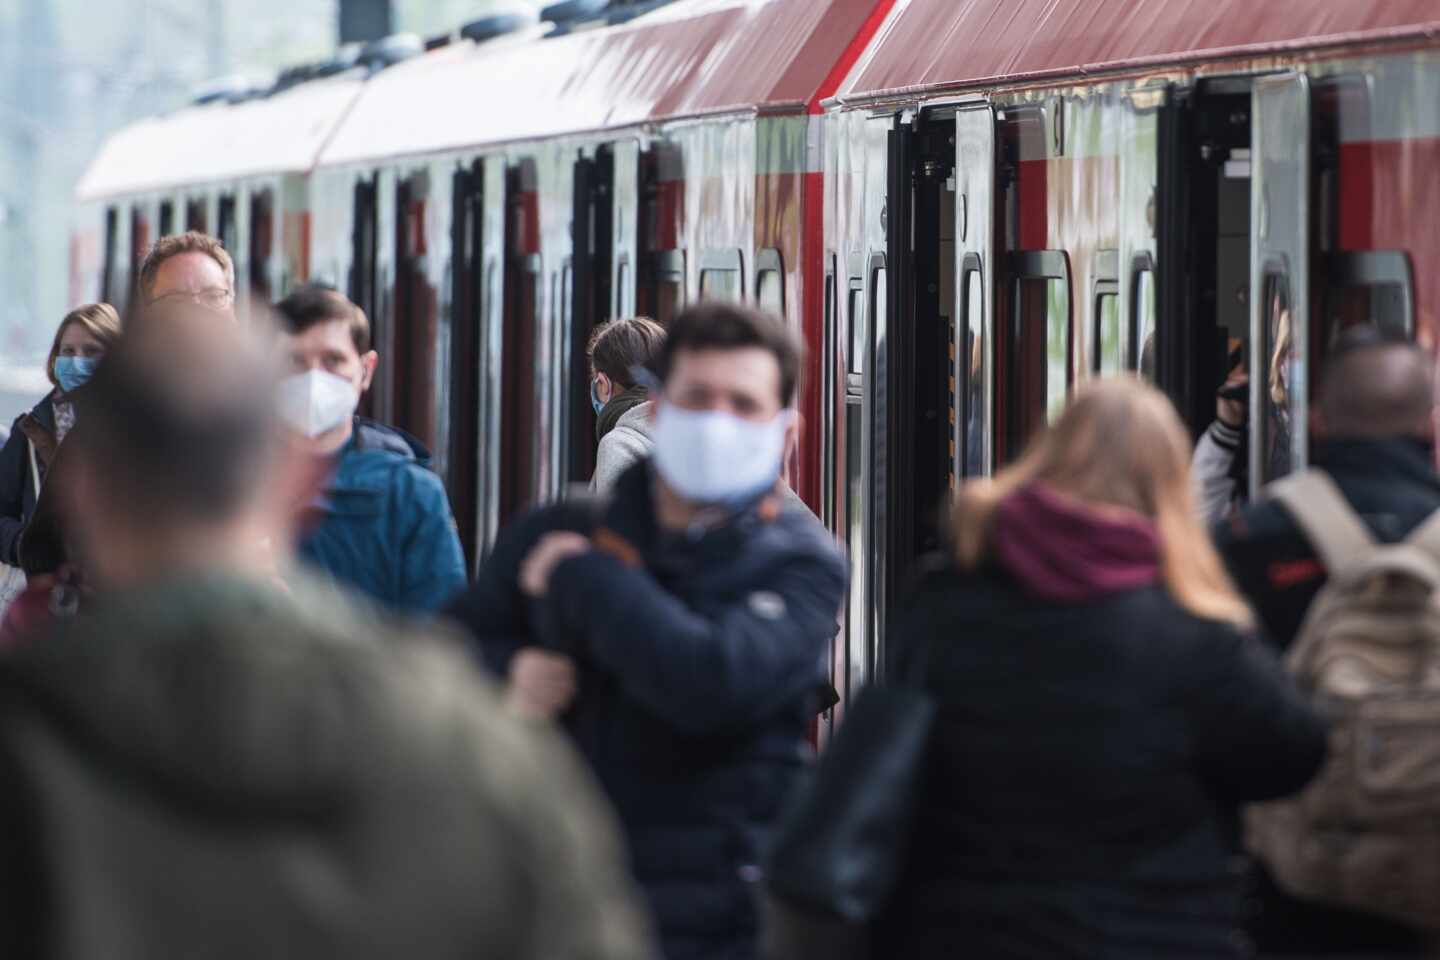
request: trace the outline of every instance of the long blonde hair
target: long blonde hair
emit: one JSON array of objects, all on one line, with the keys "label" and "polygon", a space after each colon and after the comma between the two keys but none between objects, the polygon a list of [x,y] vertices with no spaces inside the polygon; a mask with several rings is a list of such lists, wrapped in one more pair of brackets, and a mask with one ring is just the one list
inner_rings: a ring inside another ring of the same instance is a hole
[{"label": "long blonde hair", "polygon": [[992,478],[968,482],[958,494],[952,520],[957,559],[962,569],[976,569],[988,552],[996,507],[1007,495],[1032,482],[1040,482],[1062,494],[1093,505],[1133,511],[1154,521],[1160,544],[1162,580],[1176,601],[1192,614],[1246,628],[1253,624],[1253,615],[1232,584],[1195,506],[1189,473],[1190,441],[1173,407],[1163,394],[1134,377],[1122,377],[1093,381],[1079,389],[1058,421],[1033,440],[1021,459]]}]

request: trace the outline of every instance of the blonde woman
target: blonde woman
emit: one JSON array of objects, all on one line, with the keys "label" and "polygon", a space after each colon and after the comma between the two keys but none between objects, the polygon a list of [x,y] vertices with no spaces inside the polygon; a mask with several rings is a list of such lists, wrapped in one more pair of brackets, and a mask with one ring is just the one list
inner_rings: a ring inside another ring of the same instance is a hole
[{"label": "blonde woman", "polygon": [[121,321],[115,308],[103,302],[79,307],[65,316],[57,330],[47,362],[47,373],[54,389],[28,413],[20,416],[0,452],[0,563],[17,565],[20,537],[35,509],[41,483],[60,443],[75,423],[75,398],[100,360],[120,335]]},{"label": "blonde woman", "polygon": [[1193,503],[1186,433],[1165,396],[1136,380],[1113,379],[1083,387],[1057,423],[1013,466],[961,490],[953,517],[954,554],[921,585],[893,638],[900,651],[894,675],[919,679],[940,704],[927,779],[900,891],[880,927],[887,957],[1240,957],[1239,898],[1225,826],[1227,808],[1296,791],[1319,769],[1325,750],[1325,728],[1252,632],[1252,613],[1233,589]]}]

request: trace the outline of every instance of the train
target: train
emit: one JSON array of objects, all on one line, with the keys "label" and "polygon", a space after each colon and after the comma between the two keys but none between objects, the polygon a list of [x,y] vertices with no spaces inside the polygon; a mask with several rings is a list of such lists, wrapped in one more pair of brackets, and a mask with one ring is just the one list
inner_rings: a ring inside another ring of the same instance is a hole
[{"label": "train", "polygon": [[124,300],[143,250],[159,235],[193,227],[217,234],[236,257],[241,294],[265,302],[306,279],[332,282],[368,311],[382,360],[368,409],[424,440],[451,495],[468,558],[476,563],[508,517],[589,477],[594,445],[584,346],[595,323],[641,313],[663,322],[700,297],[744,300],[784,317],[809,346],[798,405],[806,427],[786,477],[849,552],[854,582],[832,653],[832,678],[842,698],[884,669],[886,622],[916,558],[938,546],[936,512],[956,484],[1009,463],[1083,379],[1133,370],[1165,390],[1197,436],[1213,418],[1215,390],[1239,356],[1251,381],[1250,485],[1306,463],[1306,402],[1328,345],[1344,326],[1374,322],[1435,348],[1440,269],[1440,11],[1432,0],[1252,2],[1239,0],[676,0],[619,24],[590,29],[467,30],[423,44],[373,44],[342,63],[291,72],[267,91],[195,104],[114,133],[78,184],[71,298]]}]

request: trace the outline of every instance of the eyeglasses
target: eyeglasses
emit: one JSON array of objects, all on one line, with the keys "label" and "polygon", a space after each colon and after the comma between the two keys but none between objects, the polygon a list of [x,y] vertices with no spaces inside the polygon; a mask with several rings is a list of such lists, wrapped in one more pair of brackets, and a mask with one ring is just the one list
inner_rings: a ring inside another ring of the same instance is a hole
[{"label": "eyeglasses", "polygon": [[217,310],[222,310],[230,306],[233,301],[233,292],[225,288],[207,288],[199,291],[174,291],[153,299],[151,304],[170,304],[192,302],[208,309]]}]

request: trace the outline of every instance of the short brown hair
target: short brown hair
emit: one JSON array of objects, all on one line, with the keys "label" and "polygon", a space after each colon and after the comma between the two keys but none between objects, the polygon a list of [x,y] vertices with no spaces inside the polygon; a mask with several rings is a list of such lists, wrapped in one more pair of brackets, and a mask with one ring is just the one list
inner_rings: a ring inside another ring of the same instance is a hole
[{"label": "short brown hair", "polygon": [[648,317],[618,318],[598,325],[592,334],[587,349],[587,356],[593,373],[602,373],[623,388],[628,389],[637,385],[633,371],[637,367],[650,369],[666,337],[665,329]]},{"label": "short brown hair", "polygon": [[290,335],[296,336],[317,325],[339,320],[347,323],[351,338],[358,354],[365,355],[371,348],[371,334],[369,322],[364,312],[336,289],[322,283],[307,283],[297,288],[273,306],[281,329]]},{"label": "short brown hair", "polygon": [[234,294],[236,285],[234,263],[220,240],[199,231],[190,231],[180,234],[162,237],[151,247],[140,268],[138,290],[143,299],[149,300],[159,270],[164,263],[175,256],[188,253],[202,253],[214,259],[224,272],[228,289]]},{"label": "short brown hair", "polygon": [[729,350],[758,347],[772,354],[780,366],[780,401],[783,408],[793,402],[803,358],[803,345],[779,319],[763,312],[737,304],[717,301],[706,301],[684,311],[671,322],[657,360],[657,372],[662,380],[668,378],[676,355],[684,351]]},{"label": "short brown hair", "polygon": [[61,349],[61,342],[66,330],[73,324],[78,323],[109,349],[121,334],[121,319],[116,309],[108,303],[93,303],[78,307],[66,315],[57,329],[46,364],[47,375],[53,385],[59,385],[55,375],[55,364]]}]

